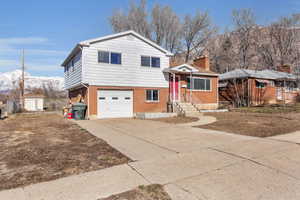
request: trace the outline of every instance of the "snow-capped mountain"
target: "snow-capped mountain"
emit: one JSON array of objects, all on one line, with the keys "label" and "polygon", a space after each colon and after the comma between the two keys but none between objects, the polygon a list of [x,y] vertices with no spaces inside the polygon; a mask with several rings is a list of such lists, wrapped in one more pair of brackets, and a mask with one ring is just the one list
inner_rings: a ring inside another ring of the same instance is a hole
[{"label": "snow-capped mountain", "polygon": [[[31,75],[27,72],[25,72],[25,89],[42,88],[49,87],[49,85],[54,89],[60,91],[62,91],[64,86],[64,78],[62,77],[53,77],[33,76]],[[0,92],[6,92],[12,89],[18,88],[18,85],[22,75],[22,71],[20,70],[16,70],[10,72],[0,73]]]}]

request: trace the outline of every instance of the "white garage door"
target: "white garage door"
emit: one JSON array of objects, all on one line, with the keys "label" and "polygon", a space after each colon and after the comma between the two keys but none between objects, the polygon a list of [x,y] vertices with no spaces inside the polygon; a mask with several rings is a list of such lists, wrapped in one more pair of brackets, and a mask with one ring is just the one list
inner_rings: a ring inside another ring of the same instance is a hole
[{"label": "white garage door", "polygon": [[98,99],[98,118],[110,118],[133,117],[133,92],[128,90],[99,90],[97,95]]}]

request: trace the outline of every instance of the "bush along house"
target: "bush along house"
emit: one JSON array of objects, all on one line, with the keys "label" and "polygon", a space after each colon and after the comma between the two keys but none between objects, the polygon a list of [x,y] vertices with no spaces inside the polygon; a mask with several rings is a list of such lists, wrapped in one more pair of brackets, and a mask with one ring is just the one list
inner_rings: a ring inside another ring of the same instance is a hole
[{"label": "bush along house", "polygon": [[[62,64],[64,68],[65,83],[65,87],[68,91],[69,97],[72,102],[78,102],[78,97],[88,105],[87,114],[89,118],[106,118],[133,117],[140,113],[158,113],[167,112],[168,105],[176,106],[176,111],[185,112],[184,110],[187,106],[191,106],[195,112],[199,112],[194,105],[199,105],[199,108],[217,108],[217,90],[218,76],[209,70],[209,63],[207,58],[197,59],[193,65],[184,64],[179,66],[170,67],[170,58],[173,54],[133,31],[128,31],[89,40],[83,41],[77,44]],[[180,102],[190,103],[186,105],[179,105]]]},{"label": "bush along house", "polygon": [[297,82],[297,77],[291,73],[289,66],[282,66],[284,67],[279,67],[277,71],[273,70],[265,70],[257,71],[259,70],[237,69],[233,70],[220,75],[219,88],[219,97],[221,103],[229,103],[235,106],[245,106],[249,105],[252,106],[266,104],[292,103],[296,101],[299,95],[299,88]]}]

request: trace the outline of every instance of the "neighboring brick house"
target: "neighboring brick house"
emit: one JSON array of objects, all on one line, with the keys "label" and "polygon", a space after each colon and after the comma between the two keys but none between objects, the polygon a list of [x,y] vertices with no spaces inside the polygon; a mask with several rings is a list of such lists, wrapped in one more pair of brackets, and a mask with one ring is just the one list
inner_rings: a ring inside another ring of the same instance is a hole
[{"label": "neighboring brick house", "polygon": [[[89,118],[133,117],[136,113],[145,112],[167,112],[168,102],[174,102],[181,99],[172,99],[170,95],[172,91],[181,91],[177,94],[188,96],[189,89],[184,90],[183,85],[185,84],[189,87],[185,81],[189,80],[186,73],[182,73],[179,65],[178,68],[178,77],[180,81],[176,86],[177,90],[170,90],[169,85],[174,85],[169,83],[173,79],[169,77],[176,72],[174,67],[169,69],[171,53],[133,31],[128,31],[99,38],[84,41],[77,44],[62,64],[65,70],[65,87],[68,91],[71,101],[84,101],[88,106],[88,114]],[[208,70],[201,68],[185,66],[186,67],[193,69],[192,75],[198,78],[207,78],[205,91],[197,90],[202,88],[202,81],[194,81],[201,85],[191,92],[193,99],[199,103],[205,103],[215,107],[217,103],[217,76]],[[199,95],[201,92],[204,96]],[[184,101],[188,100],[185,97]]]},{"label": "neighboring brick house", "polygon": [[299,89],[297,83],[297,77],[290,73],[286,73],[291,71],[286,67],[281,67],[277,69],[283,71],[266,70],[256,71],[258,70],[237,69],[220,75],[219,88],[219,94],[220,102],[227,102],[234,103],[238,98],[247,100],[250,105],[271,104],[284,103],[288,103],[295,102],[297,97],[299,96]]}]

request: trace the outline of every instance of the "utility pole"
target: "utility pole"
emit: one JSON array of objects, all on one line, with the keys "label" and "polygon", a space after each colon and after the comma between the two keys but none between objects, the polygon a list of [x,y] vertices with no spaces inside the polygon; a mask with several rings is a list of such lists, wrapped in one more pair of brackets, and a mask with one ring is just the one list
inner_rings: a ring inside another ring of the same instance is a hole
[{"label": "utility pole", "polygon": [[24,59],[25,54],[24,56],[25,52],[23,48],[22,53],[21,63],[22,69],[21,85],[21,107],[23,111],[24,107],[24,103],[25,104],[24,100],[25,88],[25,57]]}]

